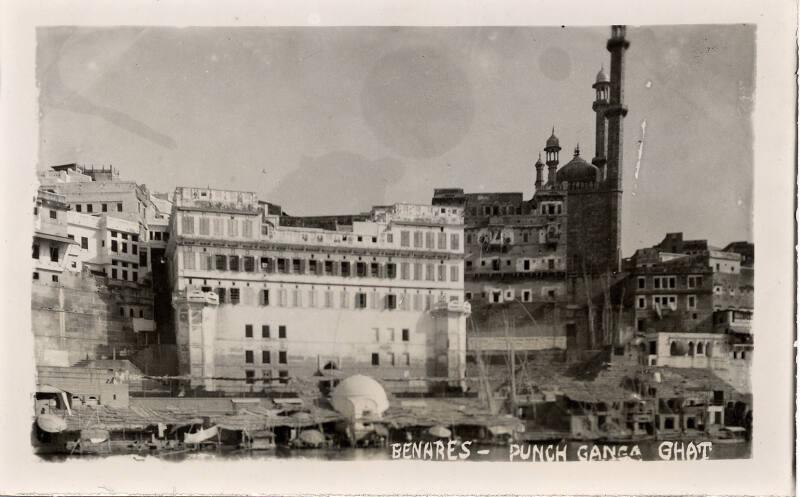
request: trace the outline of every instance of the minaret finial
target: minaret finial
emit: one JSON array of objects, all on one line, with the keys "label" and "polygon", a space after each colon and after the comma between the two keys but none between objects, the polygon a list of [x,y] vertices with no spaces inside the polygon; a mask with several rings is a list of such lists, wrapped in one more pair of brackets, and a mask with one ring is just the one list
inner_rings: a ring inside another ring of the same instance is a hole
[{"label": "minaret finial", "polygon": [[579,143],[578,143],[575,148],[574,152],[574,156],[577,157],[581,154],[580,153]]}]

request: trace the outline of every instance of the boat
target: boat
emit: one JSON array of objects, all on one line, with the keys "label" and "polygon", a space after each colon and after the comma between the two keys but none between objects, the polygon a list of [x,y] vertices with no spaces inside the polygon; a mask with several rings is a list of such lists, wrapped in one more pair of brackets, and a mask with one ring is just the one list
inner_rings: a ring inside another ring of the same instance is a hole
[{"label": "boat", "polygon": [[184,443],[188,444],[190,443],[194,444],[198,444],[206,441],[217,436],[219,432],[219,428],[216,426],[211,426],[211,427],[199,430],[199,431],[187,433],[184,438]]},{"label": "boat", "polygon": [[240,445],[240,449],[259,450],[272,450],[276,448],[275,435],[271,430],[258,430],[256,431],[243,433],[243,439]]},{"label": "boat", "polygon": [[716,444],[731,444],[744,443],[746,440],[746,429],[742,427],[733,426],[729,427],[723,427],[711,434],[711,441]]},{"label": "boat", "polygon": [[41,414],[37,416],[36,421],[37,426],[43,431],[49,433],[59,433],[67,429],[67,422],[65,418],[55,414]]}]

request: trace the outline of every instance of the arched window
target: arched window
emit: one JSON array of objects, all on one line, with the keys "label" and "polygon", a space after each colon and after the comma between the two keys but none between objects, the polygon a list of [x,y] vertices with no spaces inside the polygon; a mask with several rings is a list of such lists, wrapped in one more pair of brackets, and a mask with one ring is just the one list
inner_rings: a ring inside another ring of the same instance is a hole
[{"label": "arched window", "polygon": [[675,356],[680,355],[679,352],[677,343],[673,341],[673,342],[670,343],[670,355]]},{"label": "arched window", "polygon": [[690,341],[688,344],[688,355],[690,356],[694,356],[695,352],[695,346],[694,342]]},{"label": "arched window", "polygon": [[707,342],[706,345],[706,355],[707,357],[711,357],[712,355],[712,349],[713,345],[711,342]]},{"label": "arched window", "polygon": [[704,351],[703,342],[698,342],[697,345],[697,355],[703,355]]}]

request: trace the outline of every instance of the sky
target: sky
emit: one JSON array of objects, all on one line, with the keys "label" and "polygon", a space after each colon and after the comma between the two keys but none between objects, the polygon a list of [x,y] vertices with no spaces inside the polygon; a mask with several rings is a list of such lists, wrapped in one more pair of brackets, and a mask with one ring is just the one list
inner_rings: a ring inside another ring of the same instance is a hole
[{"label": "sky", "polygon": [[[588,161],[594,152],[593,80],[602,65],[608,73],[610,58],[605,46],[610,27],[540,27],[224,28],[50,27],[37,30],[37,78],[40,113],[39,170],[58,164],[114,165],[124,179],[132,179],[157,192],[170,192],[177,186],[204,186],[257,192],[260,199],[278,203],[291,215],[362,213],[373,205],[401,202],[429,203],[435,187],[462,187],[468,192],[522,192],[527,200],[533,194],[534,165],[553,127],[562,144],[561,163],[569,161],[577,144]],[[659,242],[666,232],[683,231],[686,238],[705,238],[718,247],[736,240],[752,240],[753,138],[751,123],[755,78],[755,27],[746,25],[628,27],[630,46],[625,59],[625,98],[629,111],[624,123],[623,166],[623,255]]]}]

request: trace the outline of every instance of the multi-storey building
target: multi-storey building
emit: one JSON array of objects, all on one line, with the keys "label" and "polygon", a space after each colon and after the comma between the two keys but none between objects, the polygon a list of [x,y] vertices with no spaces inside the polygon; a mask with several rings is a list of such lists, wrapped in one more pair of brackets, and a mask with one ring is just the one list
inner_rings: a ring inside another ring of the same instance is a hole
[{"label": "multi-storey building", "polygon": [[192,386],[201,386],[208,390],[259,390],[290,378],[307,378],[333,371],[362,372],[387,380],[389,388],[429,388],[433,383],[420,380],[440,379],[456,385],[463,380],[465,368],[465,317],[470,307],[464,303],[463,255],[463,208],[402,204],[374,207],[367,216],[354,216],[351,221],[339,216],[331,229],[313,227],[316,222],[331,228],[330,220],[318,218],[297,219],[286,227],[278,209],[268,209],[253,193],[197,188],[178,188],[175,193],[168,257],[173,288],[180,373],[191,377]]},{"label": "multi-storey building", "polygon": [[663,241],[651,248],[638,250],[633,257],[624,262],[629,275],[625,294],[631,295],[635,328],[645,339],[641,344],[642,360],[651,365],[681,367],[698,367],[716,369],[719,375],[742,390],[749,390],[749,367],[753,349],[753,333],[750,325],[753,311],[753,267],[742,267],[742,254],[715,249],[704,240],[683,240],[682,233],[669,233]]},{"label": "multi-storey building", "polygon": [[[535,192],[531,200],[524,200],[522,193],[491,193],[471,194],[457,188],[436,189],[432,204],[462,206],[465,210],[465,287],[467,299],[472,303],[475,322],[511,338],[525,350],[566,347],[569,342],[575,347],[596,347],[595,340],[585,336],[617,336],[618,332],[607,329],[595,331],[590,316],[594,300],[604,296],[602,288],[616,282],[620,267],[622,171],[622,121],[627,112],[623,99],[624,55],[629,45],[624,26],[614,26],[606,48],[611,54],[610,77],[601,69],[594,82],[595,100],[592,105],[596,118],[596,149],[592,164],[583,159],[577,146],[571,160],[559,168],[561,146],[554,129],[544,146],[545,160],[540,157],[535,164]],[[526,311],[508,323],[508,306]],[[492,343],[503,352],[509,347],[507,342],[491,339]],[[612,319],[597,319],[597,326],[611,327]]]}]

